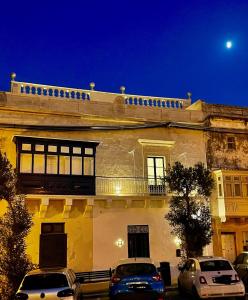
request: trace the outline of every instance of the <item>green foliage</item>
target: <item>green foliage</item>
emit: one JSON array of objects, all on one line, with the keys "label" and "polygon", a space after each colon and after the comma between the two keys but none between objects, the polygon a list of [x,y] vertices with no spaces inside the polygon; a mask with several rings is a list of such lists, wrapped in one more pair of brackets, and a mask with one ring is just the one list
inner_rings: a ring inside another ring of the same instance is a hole
[{"label": "green foliage", "polygon": [[185,257],[192,257],[202,255],[202,250],[204,246],[208,245],[211,241],[212,232],[211,227],[211,218],[209,202],[208,198],[211,194],[214,184],[214,183],[210,170],[206,169],[202,163],[198,163],[193,167],[184,167],[180,162],[176,162],[174,166],[168,170],[168,174],[165,179],[172,194],[170,202],[170,210],[166,217],[172,229],[172,234],[176,235],[181,240],[182,244],[181,246]]},{"label": "green foliage", "polygon": [[0,275],[1,279],[0,292],[0,300],[7,300],[14,299],[14,295],[25,273],[34,267],[29,260],[25,252],[26,248],[25,239],[31,229],[32,223],[32,219],[25,205],[25,199],[23,195],[16,195],[16,183],[17,181],[16,176],[6,156],[0,153],[0,198],[6,200],[8,204],[6,213],[0,218]]}]

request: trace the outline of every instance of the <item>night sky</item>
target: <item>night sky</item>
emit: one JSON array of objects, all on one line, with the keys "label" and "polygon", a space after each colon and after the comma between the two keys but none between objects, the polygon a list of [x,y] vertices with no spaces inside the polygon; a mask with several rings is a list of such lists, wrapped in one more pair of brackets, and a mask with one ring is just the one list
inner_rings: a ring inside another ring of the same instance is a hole
[{"label": "night sky", "polygon": [[[193,101],[200,99],[212,103],[247,106],[248,102],[248,0],[218,1],[211,0],[205,1],[130,0],[68,1],[58,0],[28,1],[1,1],[0,28],[0,90],[9,91],[10,72],[16,72],[17,76],[16,80],[20,81],[89,89],[89,82],[95,81],[97,90],[112,92],[118,92],[121,85],[126,86],[126,93],[144,95],[185,98],[188,91],[192,92]],[[232,41],[233,47],[229,49],[225,47],[228,40]]]}]

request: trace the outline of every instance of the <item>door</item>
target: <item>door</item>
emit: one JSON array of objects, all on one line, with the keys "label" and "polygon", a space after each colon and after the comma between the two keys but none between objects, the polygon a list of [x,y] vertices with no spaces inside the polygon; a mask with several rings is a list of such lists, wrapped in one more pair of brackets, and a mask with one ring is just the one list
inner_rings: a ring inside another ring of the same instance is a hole
[{"label": "door", "polygon": [[235,237],[235,233],[222,233],[221,236],[222,249],[222,253],[223,257],[224,257],[232,262],[234,262],[234,261],[236,257],[236,246]]}]

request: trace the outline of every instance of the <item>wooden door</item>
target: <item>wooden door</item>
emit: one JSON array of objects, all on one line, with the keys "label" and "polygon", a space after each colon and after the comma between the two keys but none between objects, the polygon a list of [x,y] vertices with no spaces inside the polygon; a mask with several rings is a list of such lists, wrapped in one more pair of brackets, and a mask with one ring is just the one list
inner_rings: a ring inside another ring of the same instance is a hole
[{"label": "wooden door", "polygon": [[222,233],[221,235],[222,251],[222,255],[233,263],[236,258],[236,248],[235,233]]}]

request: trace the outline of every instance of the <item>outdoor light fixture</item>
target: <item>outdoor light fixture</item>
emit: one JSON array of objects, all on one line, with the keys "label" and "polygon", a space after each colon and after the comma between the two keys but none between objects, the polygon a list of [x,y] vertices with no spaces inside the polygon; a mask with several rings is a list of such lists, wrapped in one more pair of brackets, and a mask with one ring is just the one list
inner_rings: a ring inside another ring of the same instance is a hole
[{"label": "outdoor light fixture", "polygon": [[174,242],[178,248],[179,246],[180,248],[181,243],[181,239],[177,237],[174,238]]},{"label": "outdoor light fixture", "polygon": [[120,248],[124,246],[124,240],[123,240],[120,238],[115,241],[115,245]]},{"label": "outdoor light fixture", "polygon": [[121,191],[121,186],[120,185],[116,185],[115,188],[115,193],[118,195],[120,195]]}]

